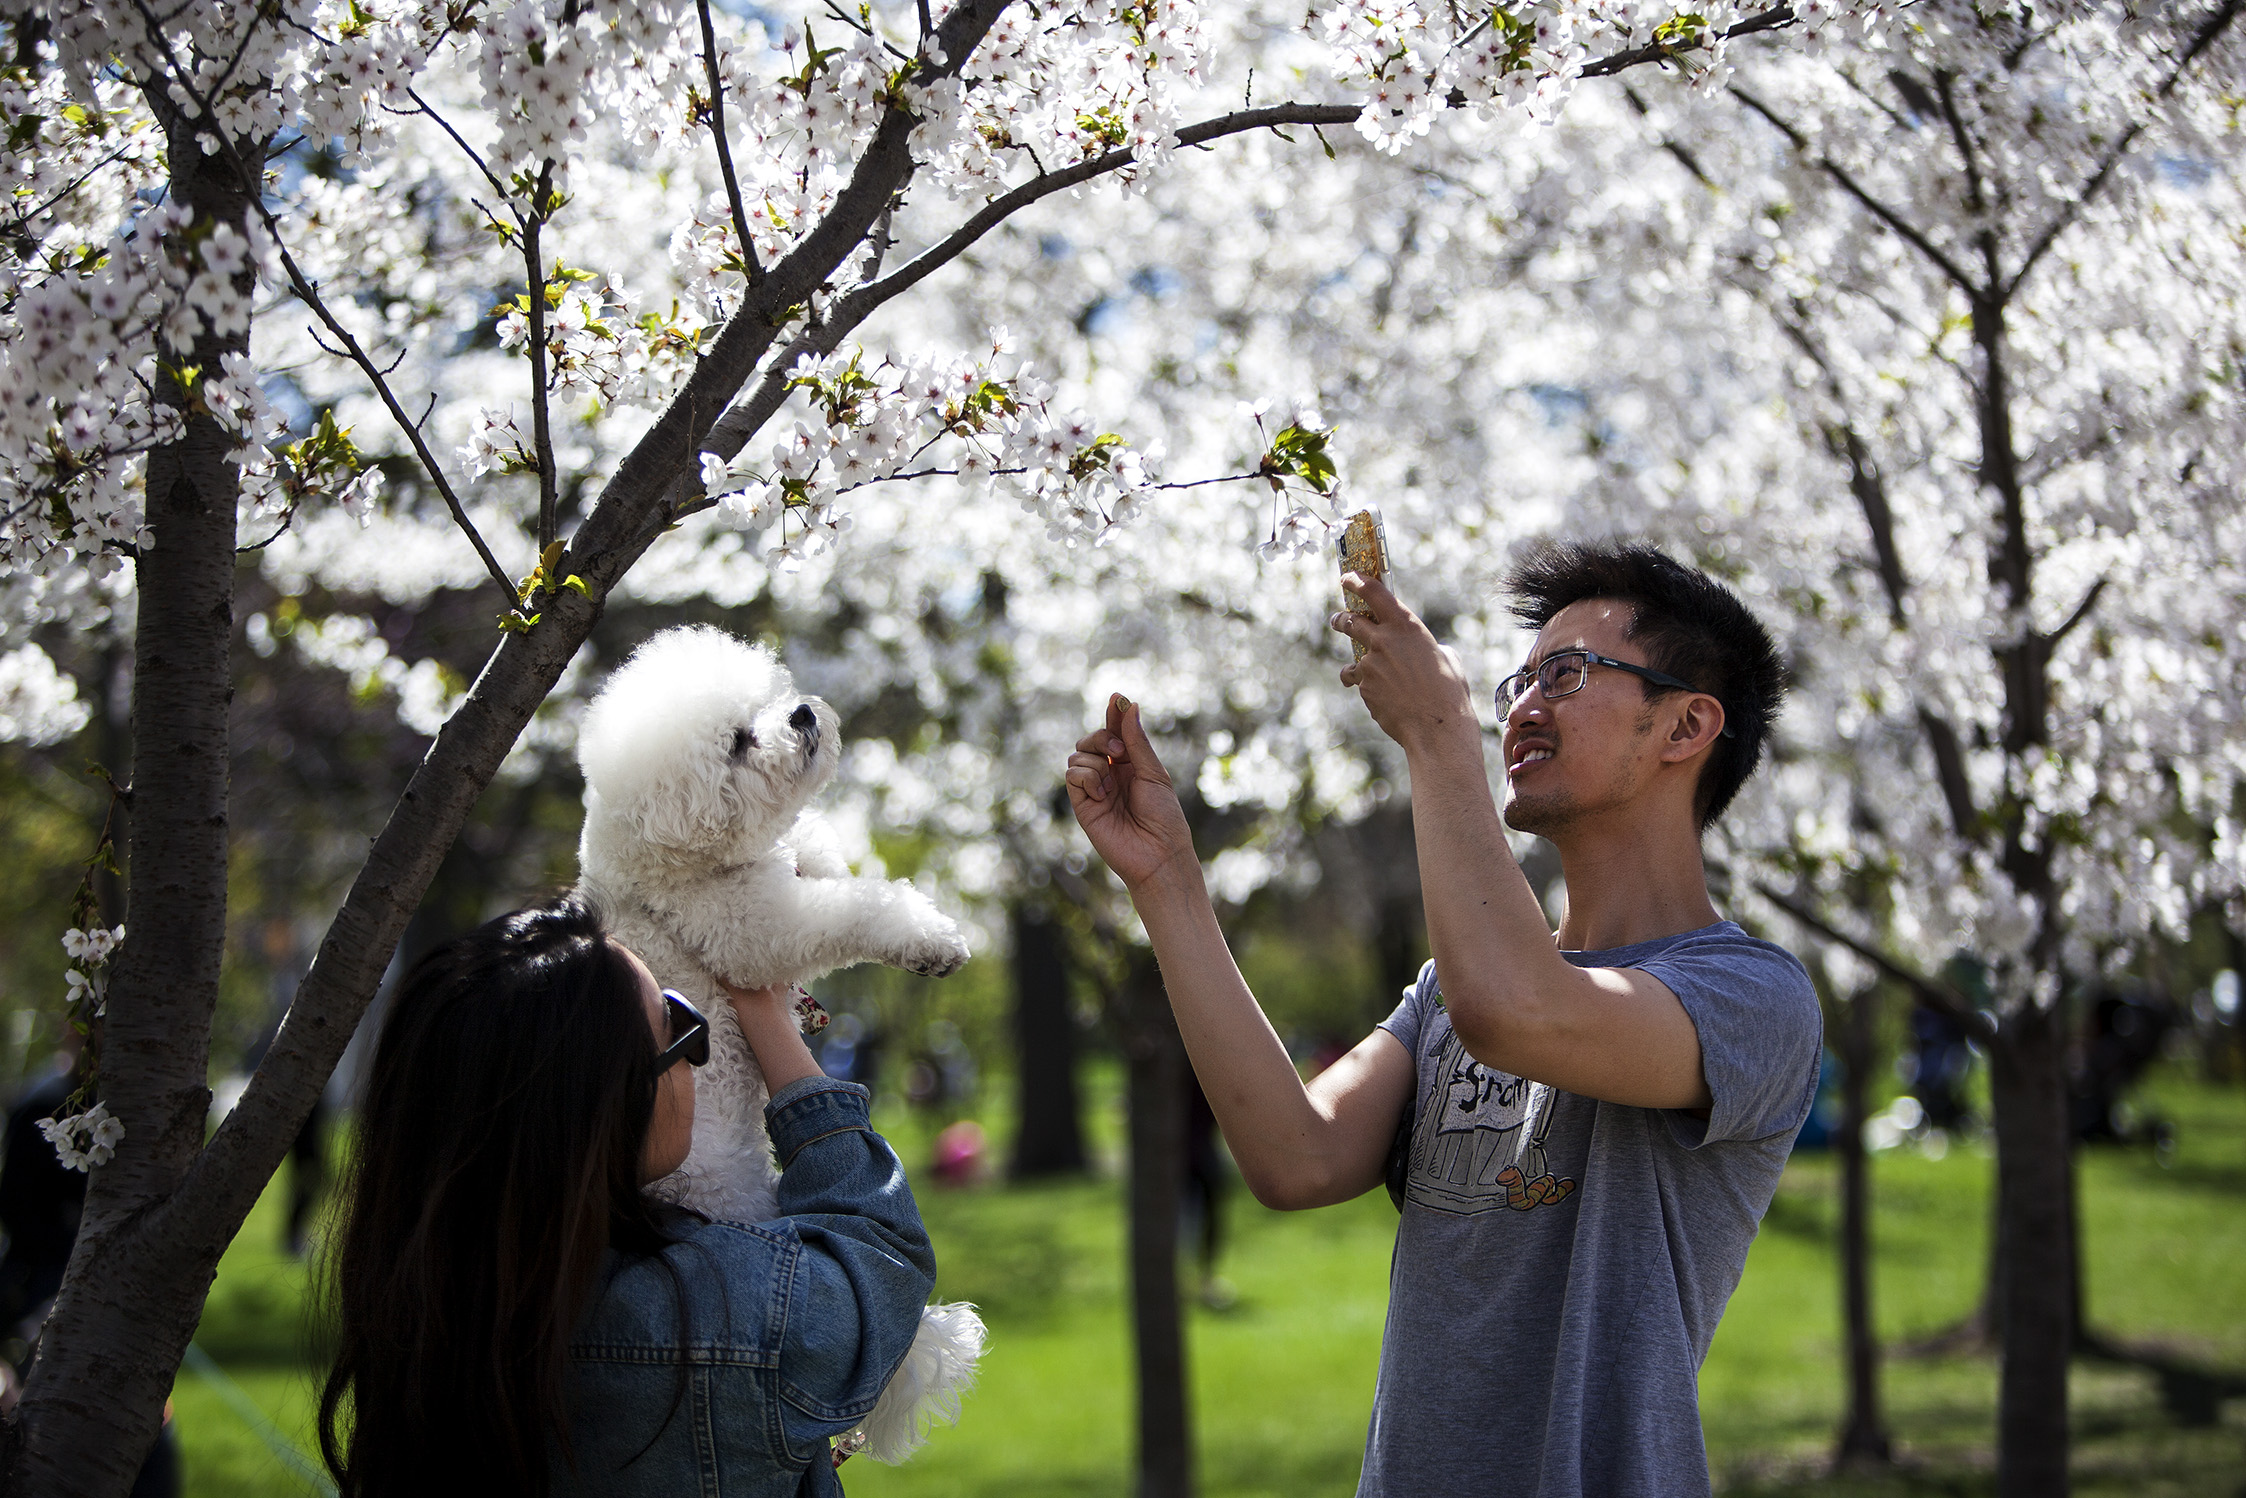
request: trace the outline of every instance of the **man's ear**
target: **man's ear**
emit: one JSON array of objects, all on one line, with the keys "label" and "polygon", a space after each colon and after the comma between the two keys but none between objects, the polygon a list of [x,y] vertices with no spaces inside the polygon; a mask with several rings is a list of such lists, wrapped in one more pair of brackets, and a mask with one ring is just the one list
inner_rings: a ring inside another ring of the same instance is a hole
[{"label": "man's ear", "polygon": [[1714,696],[1702,693],[1684,695],[1675,705],[1660,756],[1664,762],[1683,762],[1694,758],[1714,744],[1725,727],[1725,710]]}]

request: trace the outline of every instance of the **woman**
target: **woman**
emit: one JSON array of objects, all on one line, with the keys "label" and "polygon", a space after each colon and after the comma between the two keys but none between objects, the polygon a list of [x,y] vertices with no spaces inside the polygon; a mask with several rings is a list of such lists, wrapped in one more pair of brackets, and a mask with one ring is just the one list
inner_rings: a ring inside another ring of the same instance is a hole
[{"label": "woman", "polygon": [[728,991],[772,1094],[765,1118],[782,1171],[777,1219],[752,1226],[706,1221],[644,1192],[683,1161],[691,1144],[695,1066],[709,1055],[706,1021],[605,933],[582,897],[568,896],[493,921],[419,962],[394,996],[359,1117],[357,1162],[329,1269],[340,1344],[321,1404],[321,1449],[346,1498],[441,1494],[839,1494],[829,1442],[862,1420],[909,1347],[934,1278],[933,1254],[896,1156],[869,1127],[864,1088],[825,1078],[803,1043],[784,990]]}]

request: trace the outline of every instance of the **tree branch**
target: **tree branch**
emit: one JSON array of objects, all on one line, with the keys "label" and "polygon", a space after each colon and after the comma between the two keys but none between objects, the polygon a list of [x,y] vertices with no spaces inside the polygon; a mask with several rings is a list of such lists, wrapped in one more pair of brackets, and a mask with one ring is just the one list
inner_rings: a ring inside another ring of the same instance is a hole
[{"label": "tree branch", "polygon": [[506,191],[481,155],[465,140],[451,123],[427,104],[415,90],[408,88],[406,93],[419,107],[418,112],[433,120],[450,137],[486,180],[495,194],[504,200]]},{"label": "tree branch", "polygon": [[710,91],[710,127],[736,233],[739,240],[748,283],[752,288],[761,282],[763,274],[752,240],[744,204],[731,156],[724,115],[724,87],[718,64],[713,22],[708,0],[696,0],[702,34],[706,76]]},{"label": "tree branch", "polygon": [[1839,416],[1825,430],[1829,447],[1848,465],[1850,489],[1865,519],[1877,561],[1891,625],[1900,631],[1906,624],[1904,601],[1910,587],[1895,540],[1892,509],[1885,491],[1884,478],[1852,422],[1847,419],[1849,404],[1837,373],[1799,316],[1789,316],[1772,306],[1771,312],[1782,332],[1820,372]]},{"label": "tree branch", "polygon": [[1985,841],[1978,812],[1974,804],[1961,741],[1952,723],[1922,704],[1917,715],[1935,763],[1937,782],[1951,816],[1954,831],[1961,840],[1974,845]]},{"label": "tree branch", "polygon": [[547,280],[542,262],[541,231],[551,190],[552,162],[542,166],[528,213],[522,217],[522,243],[528,278],[526,298],[531,385],[534,451],[537,461],[539,500],[536,535],[540,555],[558,536],[558,486],[552,442],[545,325]]},{"label": "tree branch", "polygon": [[[410,422],[385,377],[346,326],[335,317],[289,251],[277,217],[263,199],[261,171],[253,171],[242,159],[236,144],[222,127],[211,131],[243,186],[245,199],[267,228],[294,292],[341,343],[353,363],[367,376],[392,418],[410,442],[422,466],[487,569],[511,604],[517,589],[479,534],[415,425]],[[143,19],[171,70],[173,80],[189,93],[206,120],[216,119],[208,98],[196,90],[189,73],[181,68],[166,38],[142,5]]]},{"label": "tree branch", "polygon": [[1927,258],[1972,298],[1981,299],[1984,293],[1962,267],[1915,226],[1869,192],[1846,169],[1823,153],[1813,154],[1807,137],[1746,89],[1734,83],[1728,91],[1784,135],[1796,153],[1831,178],[1837,185]]},{"label": "tree branch", "polygon": [[1976,153],[1955,101],[1952,75],[1946,70],[1937,70],[1934,75],[1939,105],[1963,164],[1968,184],[1968,207],[1977,216],[1987,211],[1987,200]]},{"label": "tree branch", "polygon": [[2093,584],[2071,615],[2055,630],[2045,637],[2047,645],[2055,646],[2062,641],[2089,616],[2110,580],[2109,576],[2101,575]]},{"label": "tree branch", "polygon": [[[1713,189],[1717,186],[1701,166],[1696,156],[1683,144],[1664,134],[1659,140],[1659,145],[1685,168],[1692,177],[1704,187]],[[1635,88],[1625,86],[1623,91],[1625,99],[1641,118],[1650,118],[1650,108]]]},{"label": "tree branch", "polygon": [[[1124,147],[1066,168],[1038,174],[987,204],[956,231],[885,278],[863,285],[839,298],[773,362],[750,397],[731,406],[706,434],[699,450],[730,461],[786,400],[789,372],[805,352],[824,356],[881,306],[954,259],[1009,216],[1045,198],[1134,163],[1137,152]],[[1361,106],[1286,104],[1238,112],[1186,127],[1178,133],[1182,144],[1193,145],[1247,131],[1288,124],[1347,123],[1361,113]],[[674,518],[708,509],[714,502],[702,494],[698,468],[691,464],[676,480],[668,497]]]},{"label": "tree branch", "polygon": [[[1689,46],[1656,42],[1599,59],[1585,66],[1579,76],[1585,78],[1610,76],[1643,64],[1668,62],[1688,52],[1703,49],[1705,42],[1696,42]],[[1726,29],[1723,34],[1726,40],[1742,37],[1791,25],[1797,18],[1790,3],[1783,3],[1749,17]]]},{"label": "tree branch", "polygon": [[1757,892],[1815,934],[1849,950],[1907,989],[1919,1000],[1940,1011],[1964,1028],[1976,1040],[1985,1044],[1995,1038],[1996,1026],[1952,985],[1925,976],[1870,943],[1837,928],[1806,905],[1776,890],[1768,882],[1758,881],[1753,885]]},{"label": "tree branch", "polygon": [[[2150,118],[2134,122],[2116,141],[2080,191],[2064,206],[2029,248],[2018,270],[2002,288],[2002,295],[2007,301],[2021,286],[2066,229],[2078,219],[2083,209],[2097,196],[2148,123]],[[2221,36],[2237,15],[2244,0],[2226,0],[2204,22],[2170,74],[2153,94],[2155,101],[2168,99],[2192,63]]]}]

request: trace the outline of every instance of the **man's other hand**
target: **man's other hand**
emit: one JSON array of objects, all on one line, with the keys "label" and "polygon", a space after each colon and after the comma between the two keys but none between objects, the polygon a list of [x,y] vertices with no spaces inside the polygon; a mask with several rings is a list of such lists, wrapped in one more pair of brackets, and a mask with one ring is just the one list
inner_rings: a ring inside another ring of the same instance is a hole
[{"label": "man's other hand", "polygon": [[1145,733],[1139,707],[1116,694],[1110,698],[1104,725],[1082,738],[1067,763],[1066,786],[1072,809],[1095,850],[1129,889],[1135,890],[1168,871],[1199,877],[1199,868],[1189,829],[1172,782]]}]

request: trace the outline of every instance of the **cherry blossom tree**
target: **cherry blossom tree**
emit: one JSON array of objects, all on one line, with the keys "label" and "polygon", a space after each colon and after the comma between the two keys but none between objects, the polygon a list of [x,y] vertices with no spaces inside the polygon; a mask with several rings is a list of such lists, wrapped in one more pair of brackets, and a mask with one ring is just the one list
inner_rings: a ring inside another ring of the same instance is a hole
[{"label": "cherry blossom tree", "polygon": [[[1574,1],[1473,15],[1382,0],[1345,0],[1264,38],[1303,95],[1232,109],[1211,26],[1188,0],[1027,12],[1000,1],[798,12],[772,30],[701,0],[397,0],[397,4],[51,0],[9,6],[0,105],[13,145],[0,342],[0,541],[12,652],[27,622],[63,623],[129,602],[135,641],[129,919],[122,942],[77,932],[97,1080],[60,1131],[93,1170],[78,1247],[17,1412],[0,1431],[9,1478],[25,1492],[123,1491],[149,1438],[216,1262],[333,1066],[413,908],[469,809],[572,664],[611,593],[672,528],[709,514],[739,527],[687,566],[737,565],[748,534],[783,573],[836,546],[865,487],[938,474],[998,480],[1055,545],[1096,543],[1168,495],[1148,453],[1059,403],[1055,387],[993,342],[878,357],[847,344],[857,327],[1040,201],[1112,177],[1141,192],[1190,151],[1264,129],[1351,129],[1382,152],[1403,152],[1449,115],[1552,117],[1581,81],[1656,62],[1720,84],[1738,37],[1795,24],[1795,10]],[[241,1103],[206,1142],[204,1077],[225,921],[227,718],[237,556],[247,545],[273,570],[316,567],[395,587],[406,570],[487,579],[500,643],[465,692],[360,638],[331,641],[435,728],[433,744],[379,834]],[[1298,422],[1264,435],[1254,468],[1299,493],[1324,489],[1321,433]],[[1271,537],[1316,540],[1315,517],[1285,505]],[[454,526],[453,555],[431,559],[426,515]],[[637,255],[649,222],[669,230],[667,262]],[[1808,31],[1856,23],[1823,5],[1802,7]],[[900,523],[941,536],[942,515]]]},{"label": "cherry blossom tree", "polygon": [[[1848,31],[1743,59],[1720,91],[1625,87],[1578,103],[1558,129],[1492,149],[1442,118],[1402,161],[1348,155],[1326,175],[1272,166],[1222,205],[1231,254],[1156,285],[1143,270],[1191,260],[1108,252],[1100,221],[1072,226],[1087,322],[1119,324],[1102,377],[1144,386],[1177,444],[1233,381],[1300,382],[1343,433],[1350,479],[1391,504],[1391,535],[1412,536],[1421,491],[1493,551],[1527,528],[1656,536],[1731,578],[1783,631],[1800,680],[1775,767],[1712,844],[1742,915],[1810,937],[1843,994],[1878,976],[1957,1016],[1993,1056],[1998,1114],[2002,1481],[2006,1492],[2063,1491],[2075,1273],[2063,1072],[2070,995],[2238,893],[2239,700],[2241,369],[2240,137],[2226,82],[2240,71],[2235,5],[2163,11],[1914,9],[1869,45]],[[1210,221],[1171,180],[1152,187],[1169,244],[1190,243]],[[1026,269],[1054,246],[1021,245],[1008,275],[977,284],[992,303],[1054,284]],[[1963,993],[1942,975],[1953,952],[1992,970],[1993,1003]],[[1461,643],[1495,656],[1511,638],[1469,618]],[[1559,428],[1580,445],[1520,439]]]}]

